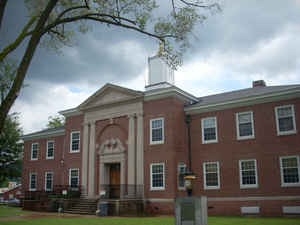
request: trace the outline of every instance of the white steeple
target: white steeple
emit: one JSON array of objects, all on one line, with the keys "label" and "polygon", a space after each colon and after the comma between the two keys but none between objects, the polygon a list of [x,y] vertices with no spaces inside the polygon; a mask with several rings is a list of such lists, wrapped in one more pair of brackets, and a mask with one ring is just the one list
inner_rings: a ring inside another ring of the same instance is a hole
[{"label": "white steeple", "polygon": [[161,57],[163,53],[162,44],[158,53],[156,56],[150,57],[148,59],[148,68],[149,70],[147,83],[146,90],[152,90],[152,89],[169,87],[173,85],[174,85],[174,70],[168,66],[166,62]]}]

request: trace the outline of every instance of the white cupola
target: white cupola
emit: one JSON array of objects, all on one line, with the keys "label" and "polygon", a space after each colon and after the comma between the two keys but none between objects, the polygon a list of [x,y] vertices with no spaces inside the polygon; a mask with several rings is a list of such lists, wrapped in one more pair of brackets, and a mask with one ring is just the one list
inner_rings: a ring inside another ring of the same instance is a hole
[{"label": "white cupola", "polygon": [[156,56],[150,57],[148,59],[148,71],[149,69],[147,83],[146,88],[145,86],[146,91],[155,89],[160,88],[170,87],[170,86],[174,85],[174,70],[168,66],[166,62],[162,59],[161,54],[162,56],[162,48],[161,48]]}]

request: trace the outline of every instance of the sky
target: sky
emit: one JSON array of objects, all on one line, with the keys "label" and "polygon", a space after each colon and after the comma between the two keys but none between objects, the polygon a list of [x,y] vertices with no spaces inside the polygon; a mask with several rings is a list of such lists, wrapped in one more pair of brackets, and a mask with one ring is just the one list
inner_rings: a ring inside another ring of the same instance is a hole
[{"label": "sky", "polygon": [[[253,0],[249,1],[231,0],[223,0],[221,4],[223,12],[210,15],[204,23],[197,25],[191,36],[191,47],[184,56],[183,65],[175,73],[175,85],[198,97],[251,87],[252,81],[263,79],[269,85],[279,85],[300,84],[300,0],[275,1],[271,0]],[[144,91],[148,58],[156,54],[158,49],[158,43],[153,39],[132,31],[99,25],[86,34],[78,35],[73,46],[61,48],[59,54],[52,50],[42,48],[38,48],[30,66],[25,82],[26,86],[22,90],[11,111],[20,113],[20,122],[25,134],[37,131],[46,128],[48,117],[57,115],[58,111],[76,107],[96,91],[107,83],[111,83],[133,89]],[[16,37],[17,32],[21,30],[27,18],[26,10],[19,0],[10,0],[5,14],[3,27],[0,32],[0,49]],[[11,56],[16,58],[20,57],[25,49],[23,45]]]}]

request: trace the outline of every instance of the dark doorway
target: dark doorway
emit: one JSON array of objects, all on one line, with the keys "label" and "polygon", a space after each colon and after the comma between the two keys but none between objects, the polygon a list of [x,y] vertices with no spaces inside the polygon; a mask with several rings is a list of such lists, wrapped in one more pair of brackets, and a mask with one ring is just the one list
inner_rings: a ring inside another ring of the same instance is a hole
[{"label": "dark doorway", "polygon": [[120,198],[120,163],[113,163],[115,164],[110,164],[109,172],[110,180],[110,198]]}]

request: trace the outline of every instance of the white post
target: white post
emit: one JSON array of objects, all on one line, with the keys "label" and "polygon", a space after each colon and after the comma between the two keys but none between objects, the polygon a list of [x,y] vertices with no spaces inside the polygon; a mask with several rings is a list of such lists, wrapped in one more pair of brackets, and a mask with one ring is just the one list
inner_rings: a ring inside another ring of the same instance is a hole
[{"label": "white post", "polygon": [[88,194],[88,198],[92,198],[95,197],[94,183],[95,179],[95,122],[94,120],[91,124],[90,129],[91,127],[90,134],[90,145],[89,162],[89,177]]},{"label": "white post", "polygon": [[84,123],[83,137],[83,141],[82,158],[82,164],[81,179],[81,183],[83,187],[83,191],[82,195],[85,196],[86,196],[87,192],[88,180],[88,151],[89,135],[88,137],[89,131],[89,125],[88,123]]}]

